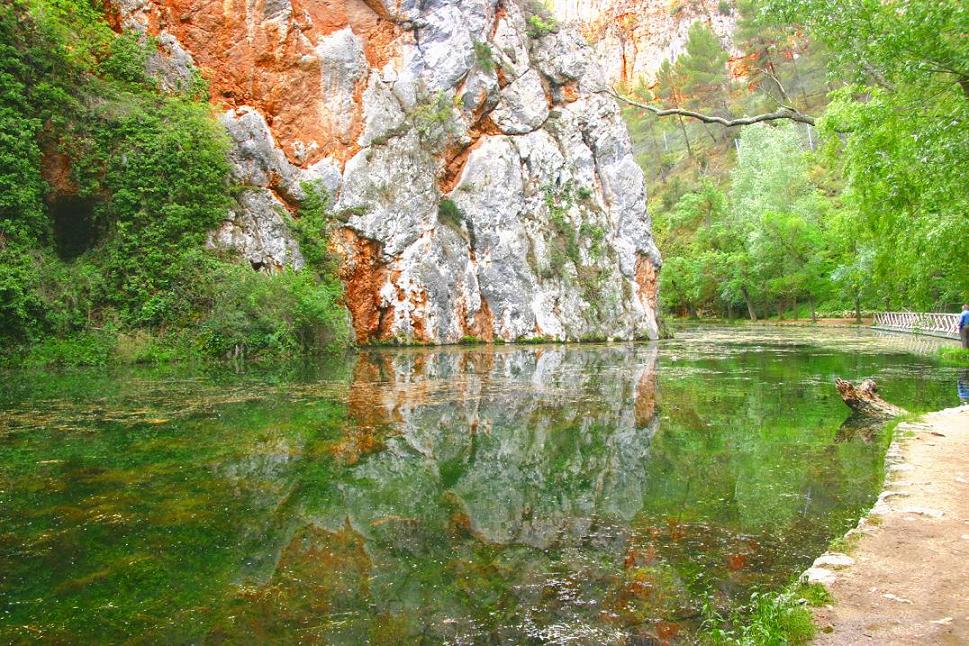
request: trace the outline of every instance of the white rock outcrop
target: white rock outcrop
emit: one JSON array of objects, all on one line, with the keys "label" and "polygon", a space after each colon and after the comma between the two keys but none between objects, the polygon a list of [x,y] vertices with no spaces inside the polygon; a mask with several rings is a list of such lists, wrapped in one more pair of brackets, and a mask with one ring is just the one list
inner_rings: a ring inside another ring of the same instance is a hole
[{"label": "white rock outcrop", "polygon": [[542,34],[528,27],[528,8],[508,0],[440,0],[376,2],[306,0],[296,11],[288,0],[258,5],[186,0],[187,9],[173,13],[162,0],[114,0],[124,26],[162,34],[179,70],[192,63],[210,82],[215,103],[229,106],[222,119],[231,139],[234,180],[247,188],[210,244],[239,251],[256,268],[299,267],[303,261],[286,221],[286,210],[296,215],[308,181],[329,191],[333,213],[332,247],[341,255],[347,302],[358,341],[455,342],[470,336],[485,340],[539,338],[564,340],[656,338],[656,276],[662,261],[652,239],[642,172],[633,158],[628,135],[615,102],[602,92],[605,77],[579,33],[566,29]]},{"label": "white rock outcrop", "polygon": [[550,0],[554,13],[560,21],[575,26],[590,43],[608,81],[634,83],[641,78],[649,82],[655,81],[656,73],[664,60],[673,61],[686,50],[689,29],[696,21],[704,24],[718,37],[732,56],[741,56],[742,52],[733,43],[739,12],[734,3],[717,0],[673,0],[666,2],[635,0]]}]

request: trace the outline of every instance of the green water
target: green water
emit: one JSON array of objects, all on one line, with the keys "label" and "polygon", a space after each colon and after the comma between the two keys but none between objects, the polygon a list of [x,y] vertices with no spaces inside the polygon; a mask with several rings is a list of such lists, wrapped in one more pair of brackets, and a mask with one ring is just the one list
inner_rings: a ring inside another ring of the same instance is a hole
[{"label": "green water", "polygon": [[654,636],[686,643],[705,599],[727,608],[756,590],[782,587],[871,505],[880,485],[885,439],[878,434],[839,430],[847,412],[831,385],[834,376],[876,378],[886,398],[915,411],[957,405],[956,373],[888,338],[861,332],[702,330],[659,344],[592,346],[511,346],[366,351],[316,365],[240,371],[175,369],[3,374],[0,389],[0,642],[97,643],[649,643]]}]

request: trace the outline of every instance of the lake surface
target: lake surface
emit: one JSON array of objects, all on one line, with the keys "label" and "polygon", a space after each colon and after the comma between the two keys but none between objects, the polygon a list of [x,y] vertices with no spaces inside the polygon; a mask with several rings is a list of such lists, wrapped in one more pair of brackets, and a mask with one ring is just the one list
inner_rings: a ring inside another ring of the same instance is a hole
[{"label": "lake surface", "polygon": [[0,642],[103,643],[590,643],[688,643],[704,601],[728,608],[758,590],[784,587],[874,502],[883,474],[884,435],[840,429],[848,413],[832,386],[833,377],[875,377],[886,399],[915,411],[958,405],[956,369],[940,367],[911,341],[861,330],[695,330],[653,344],[496,346],[368,350],[315,364],[240,371],[175,368],[0,375]]}]

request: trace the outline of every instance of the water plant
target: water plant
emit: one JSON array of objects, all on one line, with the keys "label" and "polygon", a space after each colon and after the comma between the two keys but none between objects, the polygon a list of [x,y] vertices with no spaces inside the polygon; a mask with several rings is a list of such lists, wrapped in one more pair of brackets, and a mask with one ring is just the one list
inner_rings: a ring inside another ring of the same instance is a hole
[{"label": "water plant", "polygon": [[969,367],[969,350],[961,348],[949,347],[939,348],[938,354],[943,364],[959,367]]}]

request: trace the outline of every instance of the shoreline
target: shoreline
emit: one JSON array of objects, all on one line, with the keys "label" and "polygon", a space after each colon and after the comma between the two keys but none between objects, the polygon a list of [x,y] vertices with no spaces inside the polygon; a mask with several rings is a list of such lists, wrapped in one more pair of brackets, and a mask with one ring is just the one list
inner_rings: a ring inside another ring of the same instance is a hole
[{"label": "shoreline", "polygon": [[834,601],[812,611],[818,630],[814,645],[882,644],[969,644],[969,405],[924,414],[896,424],[885,460],[885,479],[876,504],[842,538],[833,540],[828,552],[821,555],[801,577],[802,582],[822,584]]}]

